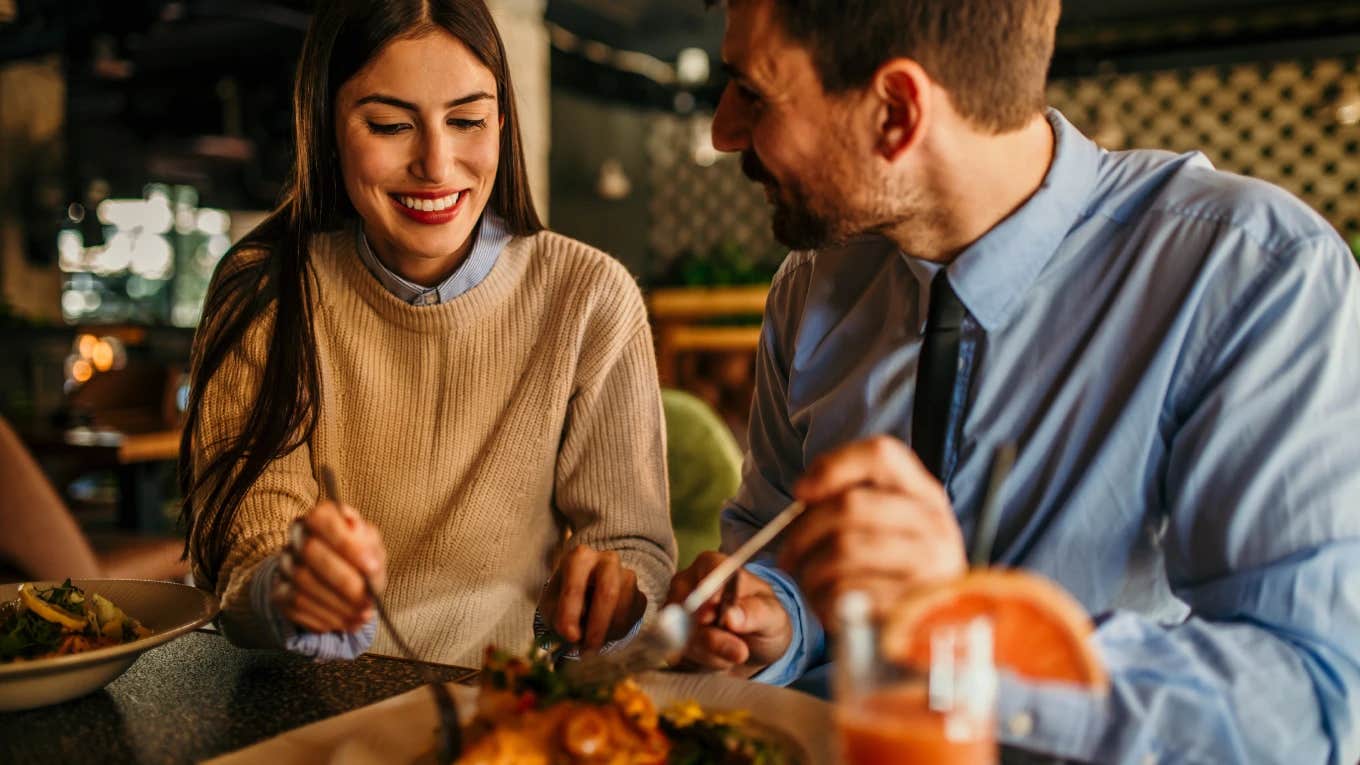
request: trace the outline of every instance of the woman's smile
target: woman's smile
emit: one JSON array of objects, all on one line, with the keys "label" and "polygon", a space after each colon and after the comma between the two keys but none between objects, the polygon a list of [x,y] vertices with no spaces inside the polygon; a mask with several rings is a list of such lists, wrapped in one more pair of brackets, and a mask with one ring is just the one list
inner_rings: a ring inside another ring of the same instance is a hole
[{"label": "woman's smile", "polygon": [[443,225],[453,220],[464,207],[463,202],[468,196],[468,189],[449,192],[441,191],[430,191],[390,193],[389,197],[399,211],[411,220],[423,225]]}]

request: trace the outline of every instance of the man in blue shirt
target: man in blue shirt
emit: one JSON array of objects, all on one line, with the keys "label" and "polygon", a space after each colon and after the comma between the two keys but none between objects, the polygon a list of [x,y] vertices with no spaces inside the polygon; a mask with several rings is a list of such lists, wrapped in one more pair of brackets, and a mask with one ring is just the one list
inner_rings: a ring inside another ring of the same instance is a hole
[{"label": "man in blue shirt", "polygon": [[[1335,230],[1297,200],[1269,184],[1214,171],[1202,155],[1103,151],[1043,103],[1059,0],[731,0],[722,57],[731,75],[713,124],[715,146],[736,153],[773,203],[775,235],[795,249],[774,280],[766,308],[742,488],[725,513],[723,549],[730,552],[796,497],[810,506],[772,555],[746,567],[735,606],[700,630],[686,651],[689,663],[787,685],[827,661],[823,622],[844,590],[865,590],[882,610],[907,588],[954,578],[965,570],[993,454],[1002,443],[1018,444],[1016,467],[1000,492],[1001,512],[991,563],[1041,572],[1071,592],[1098,622],[1093,644],[1112,676],[1105,696],[1003,677],[997,716],[1002,743],[1030,752],[1092,762],[1355,762],[1360,755],[1360,437],[1360,275]],[[676,577],[670,597],[678,600],[722,557],[711,552]]]}]

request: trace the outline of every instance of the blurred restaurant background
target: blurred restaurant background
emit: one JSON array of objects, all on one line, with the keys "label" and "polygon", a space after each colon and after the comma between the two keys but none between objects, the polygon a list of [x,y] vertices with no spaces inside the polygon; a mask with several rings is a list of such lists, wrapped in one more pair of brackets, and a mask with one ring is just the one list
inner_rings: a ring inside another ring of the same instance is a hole
[{"label": "blurred restaurant background", "polygon": [[[218,260],[276,202],[289,163],[292,72],[313,3],[302,0],[0,0],[0,415],[12,425],[106,565],[143,565],[150,576],[177,576],[175,461],[189,350],[209,278]],[[718,53],[724,15],[698,0],[490,0],[510,54],[537,203],[553,228],[610,252],[631,270],[649,298],[667,407],[677,530],[694,514],[691,548],[714,539],[713,508],[734,489],[765,291],[785,252],[772,240],[764,194],[742,176],[737,160],[715,152],[709,137],[712,113],[724,83]],[[1360,2],[1241,0],[1068,0],[1050,84],[1050,101],[1102,146],[1203,150],[1218,167],[1279,183],[1322,213],[1360,254]]]}]

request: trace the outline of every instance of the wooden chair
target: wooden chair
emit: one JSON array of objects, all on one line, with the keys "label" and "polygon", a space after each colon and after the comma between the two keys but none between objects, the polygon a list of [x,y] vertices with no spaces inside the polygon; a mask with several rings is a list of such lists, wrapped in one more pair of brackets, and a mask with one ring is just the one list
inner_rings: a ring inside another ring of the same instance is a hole
[{"label": "wooden chair", "polygon": [[[768,284],[754,286],[701,288],[665,288],[653,290],[649,296],[649,308],[655,331],[659,379],[663,386],[682,387],[681,360],[686,354],[713,352],[733,352],[754,353],[759,344],[760,322],[768,292]],[[716,318],[747,317],[751,323],[735,326],[724,326],[707,323]]]}]

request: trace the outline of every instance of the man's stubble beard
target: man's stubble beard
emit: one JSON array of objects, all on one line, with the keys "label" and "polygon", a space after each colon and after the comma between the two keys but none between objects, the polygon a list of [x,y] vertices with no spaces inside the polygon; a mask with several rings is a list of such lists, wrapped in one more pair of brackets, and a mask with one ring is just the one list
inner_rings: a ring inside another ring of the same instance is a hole
[{"label": "man's stubble beard", "polygon": [[742,152],[741,169],[748,179],[771,189],[773,234],[780,243],[794,250],[816,250],[838,245],[864,234],[885,234],[891,231],[900,232],[914,220],[928,219],[926,200],[918,187],[880,176],[867,166],[850,167],[856,163],[848,159],[858,153],[847,143],[834,141],[824,157],[826,171],[811,176],[779,183],[751,150]]},{"label": "man's stubble beard", "polygon": [[824,190],[819,199],[807,193],[801,185],[788,188],[774,186],[781,192],[774,195],[773,232],[778,242],[796,250],[813,250],[836,246],[866,234],[881,234],[901,227],[917,216],[913,211],[919,203],[919,193],[895,194],[882,186],[883,179],[866,179],[859,187],[847,172],[843,177],[817,179],[817,188]]},{"label": "man's stubble beard", "polygon": [[[862,214],[854,208],[850,178],[824,173],[818,177],[792,183],[787,186],[774,184],[772,223],[774,237],[783,244],[795,250],[821,249],[842,243],[862,233],[866,223]],[[819,189],[818,193],[810,193],[808,188]]]},{"label": "man's stubble beard", "polygon": [[823,248],[835,243],[839,238],[831,220],[811,210],[806,198],[800,194],[794,194],[795,200],[789,204],[776,196],[772,216],[772,227],[775,238],[782,244],[794,250],[810,250]]}]

